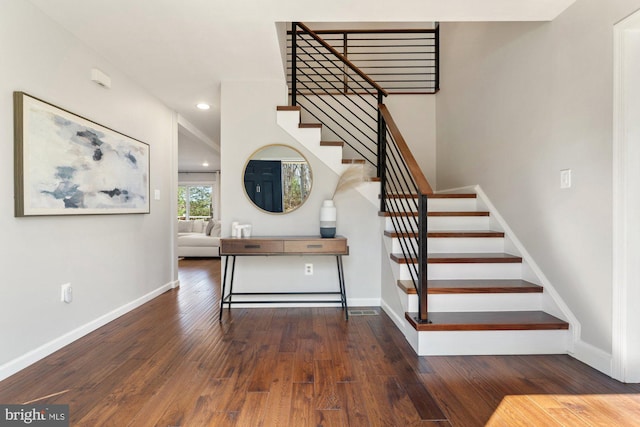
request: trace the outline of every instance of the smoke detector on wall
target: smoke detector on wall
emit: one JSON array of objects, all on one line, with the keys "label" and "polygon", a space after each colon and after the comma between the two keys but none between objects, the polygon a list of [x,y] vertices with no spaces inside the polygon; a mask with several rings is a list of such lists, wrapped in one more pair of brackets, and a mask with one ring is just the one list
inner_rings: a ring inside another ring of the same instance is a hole
[{"label": "smoke detector on wall", "polygon": [[106,74],[100,70],[94,67],[91,71],[91,80],[101,86],[106,88],[110,88],[111,86],[111,78]]}]

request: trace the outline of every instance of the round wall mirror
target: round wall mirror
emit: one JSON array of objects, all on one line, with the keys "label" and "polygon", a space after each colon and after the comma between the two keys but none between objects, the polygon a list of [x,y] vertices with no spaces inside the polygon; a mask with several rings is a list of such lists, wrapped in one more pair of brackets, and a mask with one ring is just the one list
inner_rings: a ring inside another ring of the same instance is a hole
[{"label": "round wall mirror", "polygon": [[244,188],[248,197],[257,208],[270,213],[288,213],[300,207],[307,199],[310,193],[312,184],[312,175],[310,165],[304,156],[297,150],[289,146],[278,144],[273,144],[258,149],[248,160],[243,173]]}]

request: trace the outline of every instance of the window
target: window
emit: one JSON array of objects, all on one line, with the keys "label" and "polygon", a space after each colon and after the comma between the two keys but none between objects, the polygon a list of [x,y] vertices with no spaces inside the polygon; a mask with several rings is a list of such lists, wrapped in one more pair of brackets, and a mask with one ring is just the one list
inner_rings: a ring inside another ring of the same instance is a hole
[{"label": "window", "polygon": [[212,200],[213,188],[211,185],[191,185],[187,186],[178,186],[178,219],[202,219],[207,220],[213,217],[213,198]]}]

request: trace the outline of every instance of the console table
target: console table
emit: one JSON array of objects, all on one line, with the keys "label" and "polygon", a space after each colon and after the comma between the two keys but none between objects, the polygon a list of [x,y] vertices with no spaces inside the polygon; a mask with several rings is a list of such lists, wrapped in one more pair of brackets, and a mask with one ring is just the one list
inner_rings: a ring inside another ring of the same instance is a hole
[{"label": "console table", "polygon": [[[228,310],[232,309],[230,304],[249,303],[340,303],[347,319],[348,315],[342,256],[349,253],[346,237],[337,236],[332,238],[322,238],[318,236],[293,236],[289,237],[275,236],[267,236],[263,237],[239,238],[220,238],[220,255],[226,257],[220,306],[219,318],[221,322],[224,304],[228,304]],[[330,292],[233,292],[233,287],[236,256],[291,256],[293,255],[316,255],[335,256],[337,265],[339,291]],[[289,300],[231,301],[234,295],[272,296],[277,295],[339,295],[340,299],[322,300]],[[229,258],[232,259],[229,292],[225,297]]]}]

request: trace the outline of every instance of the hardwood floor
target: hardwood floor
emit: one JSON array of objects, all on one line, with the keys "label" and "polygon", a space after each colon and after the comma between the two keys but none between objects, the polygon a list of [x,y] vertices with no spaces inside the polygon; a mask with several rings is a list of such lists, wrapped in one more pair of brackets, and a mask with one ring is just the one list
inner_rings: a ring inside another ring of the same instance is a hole
[{"label": "hardwood floor", "polygon": [[567,356],[417,357],[391,321],[378,307],[378,315],[351,316],[347,322],[338,308],[283,308],[235,309],[218,323],[219,260],[181,260],[180,266],[181,289],[172,290],[0,383],[0,403],[27,403],[70,404],[71,426],[432,426],[625,426],[640,425],[640,385],[623,385]]}]

